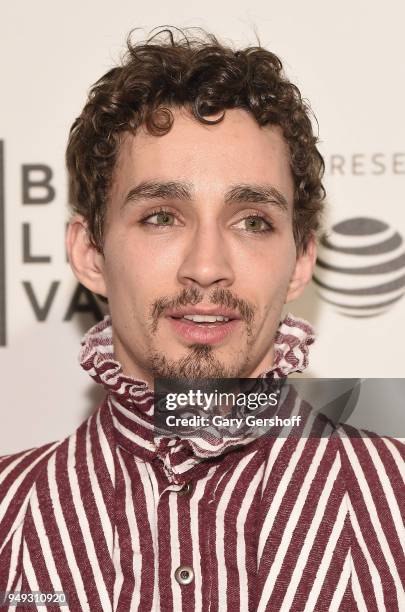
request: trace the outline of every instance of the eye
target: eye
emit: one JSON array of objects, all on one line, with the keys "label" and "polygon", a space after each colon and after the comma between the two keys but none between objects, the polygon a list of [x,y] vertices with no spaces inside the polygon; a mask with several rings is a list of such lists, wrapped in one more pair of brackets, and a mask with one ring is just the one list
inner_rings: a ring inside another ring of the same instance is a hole
[{"label": "eye", "polygon": [[176,219],[174,214],[168,211],[164,210],[159,210],[151,213],[147,216],[141,219],[141,223],[162,226],[170,226],[174,225]]},{"label": "eye", "polygon": [[237,229],[242,229],[246,231],[257,233],[261,233],[271,231],[273,230],[273,225],[263,217],[259,215],[250,215],[242,219],[234,226],[239,228]]}]

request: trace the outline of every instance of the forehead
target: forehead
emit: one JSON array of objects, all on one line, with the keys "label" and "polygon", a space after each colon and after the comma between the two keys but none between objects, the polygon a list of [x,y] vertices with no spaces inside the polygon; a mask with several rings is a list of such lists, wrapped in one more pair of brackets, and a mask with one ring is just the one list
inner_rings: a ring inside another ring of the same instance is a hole
[{"label": "forehead", "polygon": [[127,134],[123,137],[114,173],[113,194],[121,199],[135,185],[143,181],[162,181],[177,180],[192,184],[196,197],[208,195],[220,197],[231,185],[243,183],[264,184],[271,184],[282,193],[286,200],[292,205],[294,189],[290,166],[288,146],[278,126],[270,126],[260,127],[252,116],[246,111],[239,109],[226,110],[223,120],[215,125],[206,125],[192,117],[185,109],[172,109],[174,122],[168,133],[162,136],[155,136],[148,133],[144,127],[139,128],[135,135]]}]

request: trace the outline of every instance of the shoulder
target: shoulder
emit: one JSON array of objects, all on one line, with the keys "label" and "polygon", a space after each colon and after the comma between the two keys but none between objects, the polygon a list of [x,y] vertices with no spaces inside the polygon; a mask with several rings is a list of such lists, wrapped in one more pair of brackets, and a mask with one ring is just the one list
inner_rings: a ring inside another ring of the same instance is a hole
[{"label": "shoulder", "polygon": [[30,449],[9,455],[0,457],[0,548],[2,546],[24,517],[24,509],[27,506],[32,488],[38,476],[46,466],[48,460],[60,443],[58,442],[52,442],[39,447]]},{"label": "shoulder", "polygon": [[346,424],[339,424],[334,432],[334,436],[344,469],[349,482],[355,481],[359,483],[364,482],[382,487],[386,493],[396,496],[404,494],[405,474],[405,440],[401,438],[382,436],[368,430],[358,429]]},{"label": "shoulder", "polygon": [[387,528],[396,540],[405,541],[405,532],[402,518],[405,514],[405,440],[401,438],[382,436],[367,430],[357,429],[346,424],[340,424],[336,429],[335,438],[342,465],[342,469],[346,483],[349,505],[352,515],[360,523],[370,521],[368,525],[375,523],[379,528],[380,524]]},{"label": "shoulder", "polygon": [[32,448],[4,456],[0,456],[0,485],[3,489],[7,486],[9,487],[20,479],[35,472],[35,467],[42,464],[45,459],[53,449],[55,449],[59,442],[52,442],[39,447]]},{"label": "shoulder", "polygon": [[[405,514],[405,439],[386,436],[381,436],[373,432],[354,428],[344,424],[336,428],[337,441],[341,459],[346,488],[346,497],[351,533],[351,550],[356,581],[364,592],[368,592],[375,602],[381,601],[391,609],[399,609],[405,602],[405,593],[403,587],[405,580],[405,556],[404,552],[405,532],[403,518]],[[358,588],[359,601],[362,596]]]}]

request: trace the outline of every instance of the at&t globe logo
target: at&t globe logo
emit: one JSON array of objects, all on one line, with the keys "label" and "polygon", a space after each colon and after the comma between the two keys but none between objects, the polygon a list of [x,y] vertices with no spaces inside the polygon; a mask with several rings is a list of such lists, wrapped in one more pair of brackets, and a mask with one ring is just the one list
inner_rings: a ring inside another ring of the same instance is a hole
[{"label": "at&t globe logo", "polygon": [[328,235],[324,235],[321,239],[314,279],[323,300],[331,304],[343,315],[358,318],[373,317],[384,313],[403,297],[405,290],[405,245],[402,235],[395,229],[378,219],[363,217],[355,217],[335,224]]}]

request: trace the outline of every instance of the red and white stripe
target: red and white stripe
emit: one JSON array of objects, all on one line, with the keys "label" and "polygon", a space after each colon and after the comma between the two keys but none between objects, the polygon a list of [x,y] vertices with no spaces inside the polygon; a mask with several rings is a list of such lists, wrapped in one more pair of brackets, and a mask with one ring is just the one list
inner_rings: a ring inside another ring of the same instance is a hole
[{"label": "red and white stripe", "polygon": [[[105,400],[96,412],[64,441],[0,459],[0,591],[66,591],[72,612],[173,610],[220,611],[375,611],[405,611],[405,489],[404,442],[343,426],[334,429],[326,419],[314,415],[290,387],[283,411],[302,415],[302,436],[265,436],[206,458],[193,454],[183,441],[156,446],[150,426],[152,394],[116,370],[107,369],[106,362],[112,363],[105,326],[101,354],[95,341],[85,359],[89,370],[109,390]],[[306,334],[297,342],[286,343],[279,358],[297,368]],[[194,578],[190,584],[179,584],[174,576],[177,568],[184,565],[193,567]],[[183,484],[192,482],[191,492],[182,494]]]},{"label": "red and white stripe", "polygon": [[[148,461],[117,445],[113,450],[114,462],[113,479],[108,469],[113,422],[106,403],[99,414],[94,415],[78,431],[61,444],[2,460],[0,590],[12,589],[52,591],[64,590],[70,595],[70,610],[343,610],[403,610],[405,574],[404,540],[404,444],[394,439],[359,436],[344,425],[328,438],[256,440],[249,446],[212,460],[198,476],[189,475],[195,486],[190,496],[178,494],[181,486],[169,482],[159,460]],[[194,581],[189,585],[179,585],[173,575],[178,565],[190,565],[194,570]]]}]

